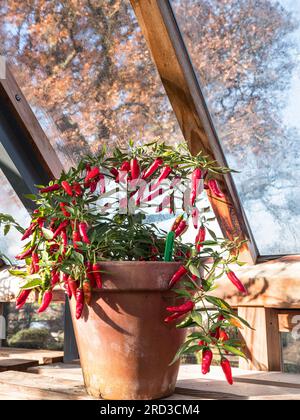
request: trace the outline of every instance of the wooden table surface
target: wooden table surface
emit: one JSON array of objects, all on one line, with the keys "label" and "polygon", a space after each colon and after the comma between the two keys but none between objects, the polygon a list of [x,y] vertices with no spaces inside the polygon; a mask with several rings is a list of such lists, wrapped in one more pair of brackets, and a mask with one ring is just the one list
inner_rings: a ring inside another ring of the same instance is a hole
[{"label": "wooden table surface", "polygon": [[[232,369],[235,381],[234,385],[230,386],[224,381],[223,374],[219,367],[212,367],[210,374],[204,377],[200,374],[200,365],[183,365],[180,370],[176,391],[174,395],[166,400],[226,400],[230,399],[255,400],[300,400],[300,375],[274,372],[262,372],[244,371],[240,369]],[[0,373],[0,400],[17,400],[21,399],[40,400],[93,400],[85,393],[81,371],[79,363],[70,364],[56,363],[29,367],[26,372],[8,371]]]}]

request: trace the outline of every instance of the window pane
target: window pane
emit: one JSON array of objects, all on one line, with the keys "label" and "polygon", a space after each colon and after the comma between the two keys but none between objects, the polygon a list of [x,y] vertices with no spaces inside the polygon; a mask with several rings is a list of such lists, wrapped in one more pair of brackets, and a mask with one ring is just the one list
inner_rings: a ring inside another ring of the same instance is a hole
[{"label": "window pane", "polygon": [[182,135],[165,93],[130,4],[129,0],[116,0],[112,2],[101,2],[86,0],[79,2],[70,2],[37,0],[33,2],[18,2],[2,1],[0,7],[0,53],[8,56],[13,65],[14,74],[32,108],[63,163],[66,168],[76,161],[86,152],[96,153],[101,144],[124,143],[131,138],[143,141],[150,141],[159,136],[168,142],[184,141]]},{"label": "window pane", "polygon": [[64,334],[64,304],[60,303],[52,303],[45,313],[37,314],[38,304],[27,304],[20,310],[16,310],[15,303],[6,304],[6,311],[7,333],[6,344],[8,347],[12,347],[34,349],[63,350]]},{"label": "window pane", "polygon": [[300,373],[300,339],[299,334],[294,334],[291,332],[285,332],[281,334],[282,351],[283,367],[283,371],[290,373]]},{"label": "window pane", "polygon": [[221,142],[229,165],[241,173],[234,174],[234,180],[260,252],[262,255],[273,254],[298,253],[300,249],[300,160],[299,155],[300,127],[299,110],[300,88],[299,64],[300,38],[300,2],[289,0],[198,0],[171,0],[172,5]]},{"label": "window pane", "polygon": [[[0,213],[4,213],[13,216],[16,221],[23,227],[29,225],[30,221],[30,217],[27,211],[18,197],[12,187],[3,173],[0,168],[0,197],[2,197],[0,201]],[[21,234],[13,228],[9,232],[6,236],[4,236],[2,227],[0,233],[0,259],[2,254],[3,255],[13,260],[15,255],[20,252],[21,246]]]}]

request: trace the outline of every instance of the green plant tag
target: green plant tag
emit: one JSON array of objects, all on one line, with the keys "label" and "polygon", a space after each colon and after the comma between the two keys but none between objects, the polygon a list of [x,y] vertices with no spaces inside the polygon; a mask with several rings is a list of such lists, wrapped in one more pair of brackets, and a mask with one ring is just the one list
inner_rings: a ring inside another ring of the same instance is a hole
[{"label": "green plant tag", "polygon": [[174,245],[175,233],[172,231],[168,233],[165,246],[164,257],[164,261],[170,261],[172,260],[173,250]]}]

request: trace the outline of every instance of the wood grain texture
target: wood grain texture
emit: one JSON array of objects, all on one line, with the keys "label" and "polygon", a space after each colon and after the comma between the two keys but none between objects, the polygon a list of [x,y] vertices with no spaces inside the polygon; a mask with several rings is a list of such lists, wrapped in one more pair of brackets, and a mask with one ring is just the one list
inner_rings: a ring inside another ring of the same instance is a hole
[{"label": "wood grain texture", "polygon": [[43,365],[45,364],[49,364],[58,362],[62,362],[63,358],[63,351],[41,350],[25,349],[21,348],[1,347],[0,350],[0,358],[7,358],[18,359],[22,358],[22,359],[38,361],[38,363]]},{"label": "wood grain texture", "polygon": [[26,359],[10,358],[6,359],[4,358],[0,358],[0,372],[9,371],[7,370],[16,371],[25,371],[29,368],[36,366],[39,364],[38,360],[30,360]]},{"label": "wood grain texture", "polygon": [[279,329],[277,311],[269,308],[256,307],[238,307],[238,315],[247,320],[253,329],[247,328],[240,330],[241,335],[245,346],[244,351],[249,360],[240,359],[240,368],[244,369],[268,371],[281,371],[281,350]]},{"label": "wood grain texture", "polygon": [[[212,158],[217,160],[220,165],[226,165],[226,161],[219,142],[206,106],[188,55],[182,39],[172,15],[168,7],[168,2],[152,0],[130,0],[148,45],[166,91],[182,131],[191,151],[195,154],[200,150]],[[225,237],[232,239],[236,237],[248,240],[248,243],[244,245],[241,251],[243,258],[249,262],[255,262],[258,254],[246,222],[240,202],[230,175],[224,178],[220,177],[219,181],[225,194],[224,202],[212,196],[210,198],[213,209]]]},{"label": "wood grain texture", "polygon": [[235,270],[237,274],[249,292],[249,295],[244,297],[239,294],[236,289],[229,281],[226,276],[218,282],[219,286],[215,293],[217,296],[224,298],[234,307],[241,306],[260,306],[276,308],[295,309],[300,309],[300,260],[299,256],[287,256],[276,260],[254,265],[247,265]]},{"label": "wood grain texture", "polygon": [[[50,178],[59,177],[60,174],[63,168],[48,138],[41,127],[16,81],[9,65],[7,65],[6,74],[6,79],[0,79],[0,94],[5,100],[6,105],[12,112],[16,119],[16,122],[22,127],[23,131],[27,134],[25,138],[20,139],[20,141],[26,141],[30,143],[37,159],[41,162],[43,167]],[[17,102],[16,95],[20,98]]]}]

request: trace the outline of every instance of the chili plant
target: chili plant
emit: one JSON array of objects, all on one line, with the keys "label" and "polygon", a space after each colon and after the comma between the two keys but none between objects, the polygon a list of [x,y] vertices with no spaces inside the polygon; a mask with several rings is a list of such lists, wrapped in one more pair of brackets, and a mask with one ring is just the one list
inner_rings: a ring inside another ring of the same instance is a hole
[{"label": "chili plant", "polygon": [[[230,338],[228,332],[233,326],[239,328],[245,323],[225,301],[212,295],[217,280],[227,276],[242,294],[247,292],[230,267],[234,264],[243,265],[238,259],[238,252],[242,242],[237,238],[231,241],[217,236],[210,227],[212,220],[208,215],[209,208],[204,198],[207,191],[214,200],[224,200],[224,195],[218,185],[217,179],[230,172],[230,168],[222,167],[201,152],[193,157],[185,144],[172,147],[162,143],[155,142],[141,146],[130,143],[127,149],[116,148],[109,154],[104,147],[98,156],[85,156],[77,166],[61,174],[60,178],[53,181],[47,186],[38,186],[40,194],[32,198],[37,207],[32,216],[31,224],[23,233],[24,246],[17,259],[25,261],[24,269],[12,270],[12,274],[20,276],[22,280],[21,292],[17,299],[17,307],[22,308],[31,292],[38,292],[40,305],[39,312],[46,310],[53,296],[53,288],[59,285],[65,289],[69,297],[76,300],[76,317],[81,318],[84,305],[91,305],[93,289],[102,287],[101,262],[113,260],[134,261],[180,261],[180,267],[170,280],[169,286],[178,298],[178,305],[165,308],[169,315],[165,319],[165,323],[174,323],[174,328],[191,328],[186,340],[175,356],[174,361],[186,353],[203,351],[203,373],[208,373],[212,357],[212,349],[218,350],[227,380],[231,383],[230,365],[226,357],[228,353],[244,357],[240,342]],[[174,221],[169,233],[149,221],[149,214],[154,211],[174,215]],[[182,236],[189,227],[195,231],[193,243],[183,243]],[[203,313],[207,317],[203,323]]]}]

